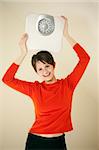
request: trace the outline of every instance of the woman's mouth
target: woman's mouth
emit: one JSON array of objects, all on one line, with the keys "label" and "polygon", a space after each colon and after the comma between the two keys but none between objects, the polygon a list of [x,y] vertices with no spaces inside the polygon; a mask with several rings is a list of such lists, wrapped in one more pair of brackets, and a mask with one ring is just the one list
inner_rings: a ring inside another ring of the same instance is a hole
[{"label": "woman's mouth", "polygon": [[47,75],[43,75],[43,77],[47,77],[51,74],[50,73]]}]

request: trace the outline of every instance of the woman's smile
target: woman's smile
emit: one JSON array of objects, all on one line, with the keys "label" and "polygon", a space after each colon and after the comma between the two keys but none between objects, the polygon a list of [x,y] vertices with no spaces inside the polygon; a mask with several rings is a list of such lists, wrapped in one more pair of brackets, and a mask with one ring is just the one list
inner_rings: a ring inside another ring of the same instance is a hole
[{"label": "woman's smile", "polygon": [[48,75],[43,75],[43,77],[47,77],[50,76],[51,73],[48,73]]}]

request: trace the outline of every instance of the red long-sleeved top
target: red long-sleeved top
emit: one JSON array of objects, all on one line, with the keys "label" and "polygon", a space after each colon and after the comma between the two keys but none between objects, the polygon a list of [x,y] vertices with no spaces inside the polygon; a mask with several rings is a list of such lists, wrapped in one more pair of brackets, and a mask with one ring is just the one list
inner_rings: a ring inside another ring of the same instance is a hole
[{"label": "red long-sleeved top", "polygon": [[44,81],[40,83],[41,82],[35,81],[36,82],[31,82],[20,80],[15,78],[15,75],[19,67],[20,66],[14,63],[11,65],[5,74],[2,80],[3,82],[12,88],[31,97],[34,103],[35,109],[36,118],[34,123],[29,131],[31,133],[47,134],[62,133],[69,131],[73,129],[71,118],[71,113],[72,99],[73,93],[75,88],[82,76],[87,66],[90,59],[89,55],[86,52],[77,42],[73,47],[79,58],[79,62],[78,63],[74,69],[71,74],[69,74],[66,78],[62,79],[58,79],[57,82],[50,84],[46,84]]}]

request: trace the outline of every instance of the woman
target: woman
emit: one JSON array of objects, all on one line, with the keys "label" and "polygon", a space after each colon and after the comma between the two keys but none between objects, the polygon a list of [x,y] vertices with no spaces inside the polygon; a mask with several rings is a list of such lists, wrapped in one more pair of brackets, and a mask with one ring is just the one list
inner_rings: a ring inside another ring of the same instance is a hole
[{"label": "woman", "polygon": [[60,16],[64,19],[65,22],[63,35],[69,43],[78,56],[79,60],[78,64],[75,67],[71,74],[70,74],[66,77],[63,79],[56,79],[55,75],[54,74],[55,66],[55,62],[52,55],[47,51],[41,51],[39,52],[35,55],[33,55],[31,62],[34,69],[37,73],[42,79],[43,80],[41,83],[37,81],[31,82],[20,80],[15,78],[15,75],[18,69],[26,55],[28,51],[27,48],[26,43],[28,38],[28,34],[24,34],[21,38],[19,43],[21,51],[21,55],[14,61],[5,74],[2,80],[4,83],[16,90],[29,96],[30,96],[34,103],[36,116],[35,122],[29,131],[27,139],[26,144],[25,150],[67,150],[67,148],[65,140],[65,132],[71,131],[73,129],[72,125],[71,116],[71,112],[72,98],[74,90],[82,76],[89,62],[90,58],[86,51],[69,35],[68,30],[68,23],[67,19],[64,16]]}]

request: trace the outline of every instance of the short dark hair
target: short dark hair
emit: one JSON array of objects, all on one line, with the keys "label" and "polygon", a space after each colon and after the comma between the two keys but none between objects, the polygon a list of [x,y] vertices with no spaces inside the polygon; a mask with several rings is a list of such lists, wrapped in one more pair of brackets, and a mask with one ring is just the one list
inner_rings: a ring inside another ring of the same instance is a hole
[{"label": "short dark hair", "polygon": [[31,63],[35,71],[37,72],[36,66],[36,62],[39,61],[43,62],[44,64],[47,63],[53,65],[54,68],[55,66],[55,62],[53,57],[51,53],[47,51],[43,50],[44,51],[39,51],[38,53],[33,55],[31,61]]}]

